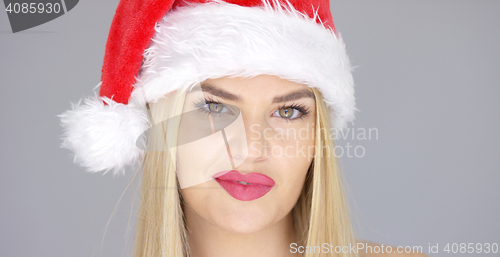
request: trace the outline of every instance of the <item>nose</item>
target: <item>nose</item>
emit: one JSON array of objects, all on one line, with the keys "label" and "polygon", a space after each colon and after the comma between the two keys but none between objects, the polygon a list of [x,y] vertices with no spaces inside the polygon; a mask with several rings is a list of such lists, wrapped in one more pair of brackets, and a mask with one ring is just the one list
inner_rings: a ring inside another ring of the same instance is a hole
[{"label": "nose", "polygon": [[246,161],[251,162],[263,161],[263,160],[267,159],[266,150],[268,144],[263,134],[266,127],[263,122],[248,122],[248,124],[245,124],[246,136],[247,142],[248,156],[246,157]]},{"label": "nose", "polygon": [[239,118],[235,120],[235,122],[225,129],[231,156],[235,166],[238,166],[244,162],[259,162],[267,159],[266,150],[269,146],[264,133],[269,130],[269,126],[263,118],[253,115],[241,113]]}]

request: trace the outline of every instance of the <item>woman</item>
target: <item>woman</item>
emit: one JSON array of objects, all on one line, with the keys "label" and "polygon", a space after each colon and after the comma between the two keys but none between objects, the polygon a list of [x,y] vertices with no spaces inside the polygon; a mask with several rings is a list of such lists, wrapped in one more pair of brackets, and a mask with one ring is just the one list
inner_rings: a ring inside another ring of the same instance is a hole
[{"label": "woman", "polygon": [[100,94],[60,116],[65,130],[63,146],[75,151],[75,160],[92,172],[114,170],[117,175],[126,164],[142,163],[143,172],[134,256],[358,256],[364,250],[351,248],[356,245],[342,186],[342,182],[333,149],[332,129],[341,129],[354,118],[354,92],[350,66],[341,38],[336,34],[327,0],[279,2],[243,1],[210,2],[196,1],[121,1],[111,27],[106,49]]}]

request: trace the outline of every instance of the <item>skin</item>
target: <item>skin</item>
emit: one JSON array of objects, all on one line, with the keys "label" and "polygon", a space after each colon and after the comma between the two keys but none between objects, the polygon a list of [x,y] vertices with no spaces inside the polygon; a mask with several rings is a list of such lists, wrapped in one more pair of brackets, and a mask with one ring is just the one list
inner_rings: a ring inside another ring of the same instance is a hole
[{"label": "skin", "polygon": [[[235,169],[244,174],[255,172],[269,176],[277,184],[265,195],[253,201],[239,201],[228,194],[215,180],[206,178],[224,169],[231,169],[227,161],[227,153],[221,137],[205,138],[184,147],[179,147],[177,172],[187,181],[197,181],[193,183],[181,182],[181,192],[191,254],[194,257],[234,257],[258,256],[262,257],[297,256],[290,252],[290,244],[298,240],[294,237],[293,220],[290,212],[297,201],[303,186],[314,152],[309,151],[305,155],[300,152],[300,148],[313,149],[314,143],[314,133],[303,136],[295,136],[290,132],[303,130],[314,131],[315,111],[315,101],[307,86],[268,75],[261,75],[253,78],[223,78],[207,80],[201,85],[202,91],[187,94],[184,108],[185,112],[196,110],[199,106],[200,97],[206,99],[204,111],[220,110],[221,105],[234,106],[241,111],[244,127],[244,139],[227,129],[228,139],[234,161],[237,165]],[[360,253],[359,257],[427,257],[423,254],[388,253]],[[183,119],[180,124],[183,131],[202,126]],[[304,107],[308,113],[295,119],[291,119],[301,113],[298,109],[292,109],[291,105]],[[293,110],[293,116],[287,118],[282,116],[284,109],[289,111]],[[272,153],[271,149],[287,149],[286,154]],[[360,241],[373,247],[378,244]],[[219,103],[215,107],[210,101]],[[195,121],[197,116],[191,116]]]},{"label": "skin", "polygon": [[[295,241],[291,211],[298,199],[309,167],[312,161],[312,155],[297,153],[297,147],[314,147],[314,136],[295,137],[290,131],[314,127],[315,115],[315,100],[307,86],[268,75],[262,75],[252,78],[224,78],[207,80],[202,85],[204,95],[212,101],[235,106],[241,111],[246,135],[246,156],[235,169],[244,174],[254,172],[261,173],[273,179],[276,184],[266,195],[251,201],[241,201],[231,197],[214,179],[181,190],[192,255],[193,257],[226,256],[291,256],[289,244]],[[183,170],[201,155],[202,162],[208,162],[204,155],[212,156],[210,150],[192,147],[189,151],[179,152],[179,169]],[[307,109],[308,114],[297,118],[297,109],[282,108],[292,104],[299,105]],[[280,109],[282,114],[288,110],[293,112],[295,119],[283,118],[280,114]],[[232,156],[238,161],[244,151],[235,151]],[[287,149],[287,154],[281,154],[276,150],[272,154],[269,149]],[[187,96],[185,108],[196,101]]]}]

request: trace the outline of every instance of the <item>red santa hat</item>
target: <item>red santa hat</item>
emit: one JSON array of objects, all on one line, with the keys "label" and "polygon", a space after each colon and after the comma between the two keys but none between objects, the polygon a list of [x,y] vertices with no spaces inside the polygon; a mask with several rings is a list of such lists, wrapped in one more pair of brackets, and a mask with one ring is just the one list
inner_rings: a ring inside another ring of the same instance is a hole
[{"label": "red santa hat", "polygon": [[112,22],[106,47],[99,94],[81,101],[59,116],[64,130],[62,147],[72,150],[74,154],[74,161],[86,168],[88,172],[108,171],[114,168],[114,174],[122,172],[124,167],[139,162],[145,152],[136,146],[136,140],[150,127],[145,102],[154,102],[173,90],[185,90],[207,79],[228,76],[252,77],[261,74],[269,74],[317,88],[322,92],[324,99],[330,110],[333,129],[341,129],[354,119],[355,106],[354,87],[350,64],[342,39],[335,29],[328,0],[291,0],[284,2],[277,0],[234,0],[222,1],[188,0],[123,0],[119,4]]}]

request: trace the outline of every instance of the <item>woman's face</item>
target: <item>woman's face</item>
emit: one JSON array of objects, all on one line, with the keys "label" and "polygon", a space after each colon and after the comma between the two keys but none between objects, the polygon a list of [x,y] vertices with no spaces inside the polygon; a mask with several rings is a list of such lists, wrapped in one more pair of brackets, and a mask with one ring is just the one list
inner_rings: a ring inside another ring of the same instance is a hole
[{"label": "woman's face", "polygon": [[314,154],[314,128],[316,111],[314,95],[307,86],[269,75],[262,75],[252,78],[228,78],[210,79],[201,84],[201,90],[194,90],[187,93],[181,122],[179,138],[185,138],[177,149],[177,172],[181,186],[181,192],[185,205],[185,211],[201,220],[233,233],[254,233],[277,223],[290,213],[300,194]]}]

